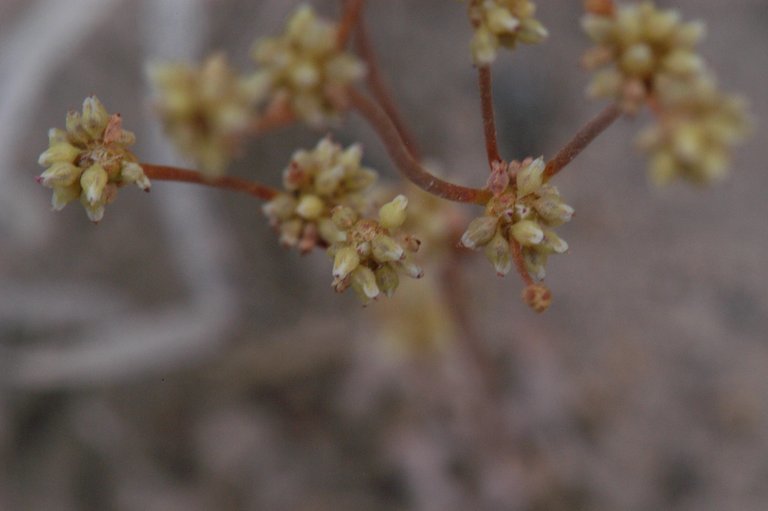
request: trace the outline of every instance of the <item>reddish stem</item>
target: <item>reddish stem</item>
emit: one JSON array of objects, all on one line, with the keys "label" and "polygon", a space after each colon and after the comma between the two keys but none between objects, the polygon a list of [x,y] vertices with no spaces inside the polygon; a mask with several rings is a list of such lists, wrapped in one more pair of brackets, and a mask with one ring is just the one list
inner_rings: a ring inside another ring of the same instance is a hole
[{"label": "reddish stem", "polygon": [[396,166],[413,183],[427,192],[445,199],[460,202],[484,205],[492,196],[488,190],[463,187],[440,179],[424,169],[411,154],[404,144],[399,132],[391,119],[386,113],[376,102],[354,89],[349,89],[347,99],[351,106],[357,110],[368,122],[379,136]]},{"label": "reddish stem", "polygon": [[522,246],[514,239],[510,237],[510,247],[513,259],[518,273],[526,285],[529,286],[534,284],[533,278],[531,276],[526,267],[522,252]]},{"label": "reddish stem", "polygon": [[374,49],[369,37],[364,20],[361,16],[358,20],[356,33],[356,43],[360,54],[367,65],[367,85],[373,95],[390,118],[404,143],[414,159],[421,161],[420,151],[414,137],[404,121],[389,89],[386,84]]},{"label": "reddish stem", "polygon": [[579,130],[569,143],[560,150],[547,164],[544,173],[545,179],[552,177],[565,167],[577,156],[600,134],[606,129],[622,114],[622,110],[615,104],[612,104],[607,107],[594,118]]},{"label": "reddish stem", "polygon": [[262,136],[268,132],[282,128],[291,124],[296,121],[296,117],[287,101],[283,98],[277,98],[268,105],[263,116],[256,119],[248,126],[247,133],[254,137]]},{"label": "reddish stem", "polygon": [[152,180],[171,181],[199,184],[224,189],[232,190],[246,193],[263,200],[270,200],[276,196],[279,191],[264,184],[230,176],[226,176],[218,178],[207,178],[198,172],[181,168],[141,163],[143,169],[146,176]]},{"label": "reddish stem", "polygon": [[351,33],[358,21],[364,4],[364,0],[346,0],[344,4],[343,11],[338,27],[337,38],[337,44],[339,48],[345,48]]},{"label": "reddish stem", "polygon": [[494,163],[502,161],[498,147],[492,92],[492,76],[490,66],[480,66],[478,70],[479,85],[481,101],[485,142],[489,166],[493,170]]}]

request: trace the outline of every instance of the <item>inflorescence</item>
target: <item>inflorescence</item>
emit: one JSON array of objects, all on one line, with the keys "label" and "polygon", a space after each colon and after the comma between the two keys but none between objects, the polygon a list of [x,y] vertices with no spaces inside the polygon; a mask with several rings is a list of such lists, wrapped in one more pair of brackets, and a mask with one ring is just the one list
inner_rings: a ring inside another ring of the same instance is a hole
[{"label": "inflorescence", "polygon": [[[181,153],[192,158],[204,174],[141,163],[128,148],[136,141],[132,133],[123,129],[119,114],[110,115],[95,95],[84,100],[82,111],[67,114],[66,130],[50,129],[48,149],[40,155],[39,163],[46,168],[37,181],[53,190],[52,208],[59,210],[78,197],[93,223],[102,220],[105,205],[114,200],[119,187],[132,182],[148,192],[149,177],[201,183],[247,191],[267,201],[262,209],[283,245],[305,254],[317,248],[325,249],[333,262],[332,287],[339,293],[351,287],[364,303],[395,293],[401,275],[419,279],[424,272],[415,259],[422,242],[409,231],[421,232],[425,241],[442,244],[463,230],[460,246],[483,251],[500,277],[516,268],[525,285],[522,300],[539,313],[549,306],[553,295],[542,283],[549,255],[566,253],[569,245],[555,233],[555,228],[571,220],[574,211],[548,181],[621,113],[633,115],[647,105],[656,120],[638,136],[638,145],[650,154],[651,181],[663,185],[678,177],[704,184],[723,178],[729,165],[731,148],[745,138],[751,125],[743,99],[720,92],[715,76],[695,49],[705,33],[703,23],[683,21],[676,10],[659,9],[650,1],[617,6],[613,0],[587,0],[583,28],[595,44],[581,59],[588,69],[596,71],[588,90],[591,97],[610,99],[615,104],[587,126],[548,164],[540,157],[505,163],[497,152],[488,66],[496,60],[500,46],[513,49],[520,43],[536,44],[548,37],[531,0],[468,0],[468,16],[473,29],[470,52],[479,71],[490,176],[485,189],[466,188],[440,180],[423,166],[405,136],[372,71],[368,83],[379,104],[352,89],[376,64],[369,51],[363,51],[365,63],[346,49],[346,34],[337,23],[319,18],[308,4],[299,7],[291,16],[282,35],[256,40],[250,53],[256,69],[242,73],[231,67],[223,54],[214,54],[199,67],[178,63],[152,63],[147,72],[155,90],[154,107],[167,133]],[[485,205],[483,214],[465,226],[462,214],[426,201],[407,219],[408,200],[402,193],[379,207],[376,171],[363,165],[362,145],[356,143],[344,148],[326,135],[312,150],[296,150],[283,173],[281,190],[223,175],[245,137],[298,120],[312,127],[333,126],[347,109],[355,107],[376,130],[396,164],[411,181],[429,191],[432,203],[442,197]],[[367,44],[360,26],[361,47]],[[434,260],[439,249],[426,252]]]}]

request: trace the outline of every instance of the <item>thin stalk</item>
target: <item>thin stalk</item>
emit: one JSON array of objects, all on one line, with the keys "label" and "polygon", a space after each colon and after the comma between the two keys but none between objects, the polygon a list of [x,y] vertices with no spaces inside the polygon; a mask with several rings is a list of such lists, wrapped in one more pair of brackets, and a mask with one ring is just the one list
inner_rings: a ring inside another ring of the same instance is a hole
[{"label": "thin stalk", "polygon": [[478,76],[483,120],[484,134],[489,167],[493,169],[494,163],[502,161],[499,151],[497,139],[497,134],[493,104],[492,85],[492,76],[490,66],[482,66],[478,68]]},{"label": "thin stalk", "polygon": [[552,177],[565,167],[577,156],[599,135],[604,131],[617,119],[621,116],[622,110],[615,104],[611,104],[578,131],[568,144],[561,149],[547,164],[544,171],[544,175],[545,179]]},{"label": "thin stalk", "polygon": [[421,161],[421,153],[415,138],[402,117],[392,94],[384,79],[377,57],[369,36],[363,17],[361,16],[358,20],[356,33],[356,44],[359,52],[367,66],[366,84],[374,97],[393,122],[402,140],[414,159]]},{"label": "thin stalk", "polygon": [[146,176],[152,180],[181,182],[197,184],[218,188],[242,192],[263,200],[270,200],[276,196],[279,191],[264,184],[230,176],[226,176],[218,178],[208,178],[196,171],[167,166],[156,165],[145,163],[141,163],[142,168]]},{"label": "thin stalk", "polygon": [[357,24],[361,14],[364,4],[364,0],[346,0],[344,3],[343,12],[339,22],[337,36],[337,44],[339,48],[343,48],[347,45],[350,35]]},{"label": "thin stalk", "polygon": [[510,247],[514,263],[517,271],[524,283],[528,286],[533,285],[534,281],[526,267],[522,252],[522,248],[519,242],[512,238],[510,238]]},{"label": "thin stalk", "polygon": [[394,163],[404,176],[424,191],[445,199],[460,202],[484,205],[492,196],[488,190],[471,188],[458,185],[445,181],[431,174],[411,155],[392,120],[376,102],[354,89],[349,89],[347,97],[348,103],[369,123],[379,136]]}]

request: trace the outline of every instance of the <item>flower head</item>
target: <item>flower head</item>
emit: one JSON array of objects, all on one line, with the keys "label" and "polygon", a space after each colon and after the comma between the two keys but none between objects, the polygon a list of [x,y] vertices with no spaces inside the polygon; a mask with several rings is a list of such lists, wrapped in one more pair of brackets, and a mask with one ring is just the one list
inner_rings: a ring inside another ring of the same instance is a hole
[{"label": "flower head", "polygon": [[149,191],[150,184],[136,158],[128,149],[135,141],[134,133],[122,129],[120,114],[110,115],[102,104],[94,95],[85,99],[81,112],[71,111],[67,114],[66,130],[54,128],[49,131],[49,148],[41,154],[38,161],[46,169],[36,180],[53,191],[52,205],[54,210],[60,210],[68,203],[79,197],[91,221],[98,222],[102,219],[105,205],[115,199],[118,186],[134,182],[142,190]]},{"label": "flower head", "polygon": [[473,249],[484,249],[486,255],[500,276],[506,275],[512,267],[512,256],[510,243],[520,244],[523,259],[527,270],[538,280],[545,278],[545,264],[550,254],[561,254],[567,251],[569,245],[554,232],[554,228],[570,220],[574,209],[564,203],[555,187],[544,183],[543,174],[545,166],[542,158],[534,159],[529,158],[521,162],[513,162],[505,169],[510,178],[508,186],[494,195],[487,205],[484,215],[473,220],[461,238],[461,245]]},{"label": "flower head", "polygon": [[346,87],[363,76],[365,71],[364,65],[355,57],[337,46],[337,27],[331,22],[318,18],[310,5],[302,5],[292,15],[283,34],[277,37],[259,39],[253,46],[252,55],[259,68],[254,75],[255,79],[265,82],[274,98],[287,100],[296,116],[312,125],[321,125],[337,116],[337,100],[344,97]]},{"label": "flower head", "polygon": [[155,89],[154,105],[161,118],[165,131],[180,151],[194,159],[204,173],[212,177],[221,176],[238,146],[239,138],[255,117],[254,108],[266,95],[267,83],[258,77],[242,78],[231,68],[223,54],[217,54],[210,57],[198,68],[178,63],[153,63],[147,69],[149,78]]},{"label": "flower head", "polygon": [[548,31],[538,20],[534,18],[536,7],[530,0],[470,0],[469,13],[470,19],[474,26],[474,33],[471,43],[472,56],[475,64],[479,66],[491,64],[496,58],[499,47],[503,46],[512,49],[519,43],[535,44],[544,40],[548,35]]},{"label": "flower head", "polygon": [[279,230],[281,243],[291,247],[296,246],[303,252],[308,252],[318,244],[328,245],[343,238],[343,232],[338,229],[332,220],[334,207],[344,205],[355,215],[363,214],[368,205],[363,193],[377,180],[376,171],[361,165],[362,151],[359,143],[343,148],[326,137],[319,142],[312,151],[300,150],[294,153],[290,163],[283,173],[283,185],[285,190],[263,206],[263,210],[274,227]]},{"label": "flower head", "polygon": [[408,202],[404,195],[400,195],[388,203],[383,205],[379,211],[378,220],[362,219],[348,206],[339,206],[334,209],[332,219],[335,226],[343,235],[328,247],[328,254],[333,260],[333,288],[339,293],[351,287],[365,304],[383,295],[391,296],[399,285],[399,274],[404,274],[413,278],[421,278],[423,271],[413,260],[413,255],[421,244],[411,236],[401,233],[400,228],[405,219],[405,211]]}]

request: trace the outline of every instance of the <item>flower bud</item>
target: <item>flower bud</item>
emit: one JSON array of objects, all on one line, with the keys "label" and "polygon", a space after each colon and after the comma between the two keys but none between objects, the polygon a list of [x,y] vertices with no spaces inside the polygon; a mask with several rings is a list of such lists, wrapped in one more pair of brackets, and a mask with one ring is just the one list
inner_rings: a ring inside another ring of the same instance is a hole
[{"label": "flower bud", "polygon": [[408,203],[407,198],[403,195],[399,195],[391,201],[382,206],[379,211],[379,219],[382,226],[387,229],[395,229],[401,226],[406,221],[406,210]]},{"label": "flower bud", "polygon": [[109,115],[106,109],[96,96],[90,96],[84,100],[83,106],[82,123],[84,128],[92,138],[97,139],[102,138],[109,119]]},{"label": "flower bud", "polygon": [[94,164],[84,171],[80,179],[80,183],[83,190],[84,197],[91,206],[95,205],[101,201],[108,181],[108,174],[100,164]]},{"label": "flower bud", "polygon": [[48,167],[58,162],[73,163],[80,154],[80,149],[66,142],[60,142],[51,146],[39,156],[38,162],[41,166]]},{"label": "flower bud", "polygon": [[385,296],[390,297],[393,295],[399,284],[399,277],[397,272],[390,264],[384,264],[375,271],[376,282],[381,292],[385,294]]},{"label": "flower bud", "polygon": [[305,195],[300,198],[296,209],[296,213],[303,218],[309,220],[315,220],[322,214],[325,208],[324,202],[318,197],[314,195]]},{"label": "flower bud", "polygon": [[55,163],[39,176],[38,180],[42,185],[50,188],[55,187],[62,186],[66,187],[71,185],[77,181],[81,174],[82,169],[70,163],[57,162],[59,163]]},{"label": "flower bud", "polygon": [[140,165],[134,162],[124,162],[121,168],[121,178],[124,183],[134,183],[141,189],[145,191],[149,191],[151,187],[151,184]]},{"label": "flower bud", "polygon": [[545,168],[545,164],[542,157],[539,157],[531,162],[520,170],[517,174],[516,179],[518,198],[522,198],[529,194],[538,190],[541,186],[543,182],[543,173]]},{"label": "flower bud", "polygon": [[509,241],[498,232],[493,238],[485,247],[485,254],[488,259],[493,265],[498,275],[503,276],[507,274],[510,270],[512,265]]},{"label": "flower bud", "polygon": [[52,209],[56,211],[60,211],[70,202],[78,198],[81,194],[81,189],[78,183],[67,186],[56,186],[53,188],[52,201]]},{"label": "flower bud", "polygon": [[400,261],[405,255],[405,250],[395,240],[388,236],[383,234],[379,234],[372,239],[371,246],[372,254],[375,260],[380,263],[384,263],[392,261]]},{"label": "flower bud", "polygon": [[537,222],[530,220],[521,220],[510,227],[510,233],[521,245],[526,246],[538,245],[544,238],[544,233],[540,226]]},{"label": "flower bud", "polygon": [[378,297],[380,292],[374,272],[366,266],[359,266],[351,272],[351,284],[353,288],[358,294],[364,302]]},{"label": "flower bud", "polygon": [[462,236],[460,243],[466,248],[475,249],[486,244],[491,240],[495,233],[499,222],[497,218],[489,216],[482,216],[471,221],[466,231]]},{"label": "flower bud", "polygon": [[334,262],[332,274],[336,279],[343,279],[359,266],[360,258],[356,249],[350,246],[344,246],[337,251],[334,257]]},{"label": "flower bud", "polygon": [[551,305],[552,297],[550,290],[544,286],[539,284],[532,284],[525,288],[522,293],[522,298],[524,302],[536,312],[539,313],[544,312]]}]

